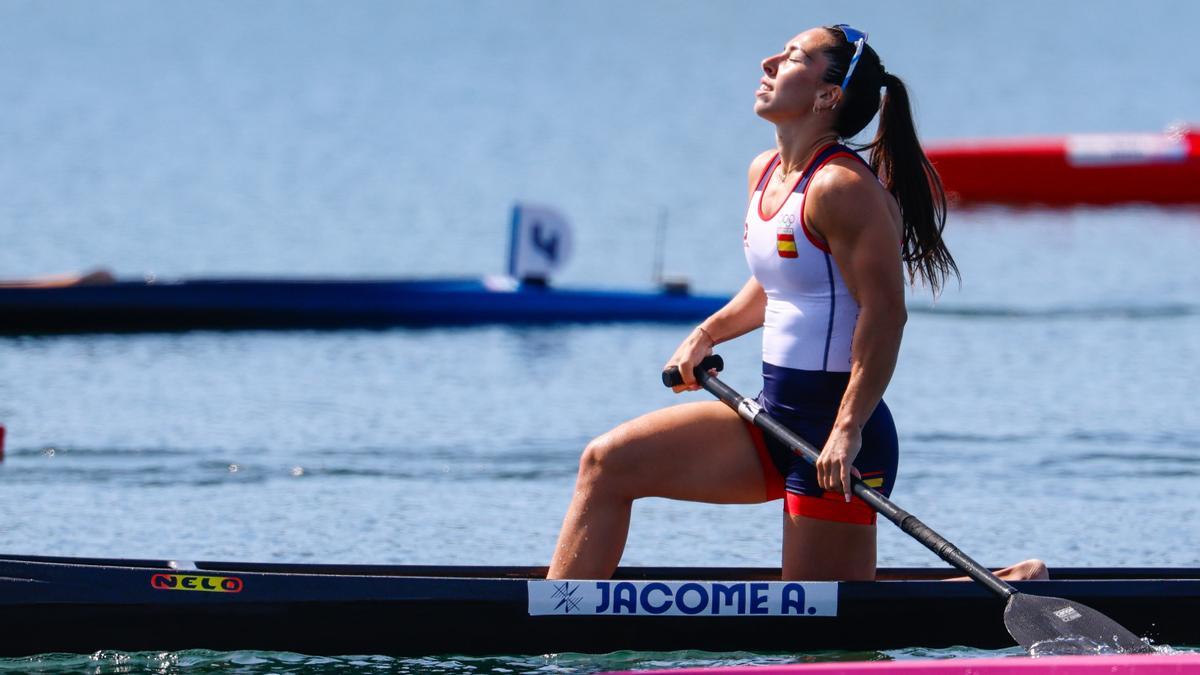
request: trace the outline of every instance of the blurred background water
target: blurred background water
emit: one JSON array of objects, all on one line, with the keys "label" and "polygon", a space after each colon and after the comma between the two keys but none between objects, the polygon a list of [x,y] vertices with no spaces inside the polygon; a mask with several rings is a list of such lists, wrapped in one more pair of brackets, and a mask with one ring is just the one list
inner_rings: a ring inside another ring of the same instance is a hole
[{"label": "blurred background water", "polygon": [[[643,288],[650,282],[658,214],[668,213],[666,272],[686,276],[702,291],[733,292],[747,276],[740,246],[746,165],[774,136],[751,111],[761,60],[806,27],[845,21],[870,31],[872,44],[913,91],[924,139],[1101,131],[1157,131],[1200,112],[1200,45],[1163,30],[1200,21],[1192,3],[878,3],[500,2],[0,2],[0,279],[106,265],[122,276],[470,276],[501,271],[510,203],[523,198],[562,208],[576,225],[576,254],[562,284]],[[588,439],[625,419],[678,400],[655,381],[687,326],[607,325],[0,338],[0,422],[8,427],[8,456],[0,468],[0,551],[57,555],[381,563],[544,564],[570,495],[578,452]],[[985,563],[1001,564],[1036,555],[1055,565],[1197,565],[1200,414],[1193,403],[1200,376],[1200,210],[1136,205],[1111,209],[1037,210],[990,208],[952,211],[947,237],[964,275],[936,304],[917,288],[899,366],[887,397],[900,427],[903,455],[895,499]],[[314,659],[282,654],[188,653],[151,656],[109,654],[0,662],[0,668],[376,672],[583,671],[626,666],[863,657],[859,655],[609,655],[468,660]],[[780,506],[717,507],[651,500],[637,505],[625,563],[682,565],[778,565]],[[753,335],[723,347],[731,385],[756,392],[759,340]],[[924,549],[885,524],[879,540],[882,565],[937,565]],[[907,658],[928,652],[911,650],[868,658]]]}]

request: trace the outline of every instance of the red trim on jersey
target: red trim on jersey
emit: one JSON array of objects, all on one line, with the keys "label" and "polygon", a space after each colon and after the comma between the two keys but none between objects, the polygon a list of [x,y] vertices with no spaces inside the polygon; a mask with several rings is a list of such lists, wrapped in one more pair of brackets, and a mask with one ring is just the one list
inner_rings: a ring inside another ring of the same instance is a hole
[{"label": "red trim on jersey", "polygon": [[811,184],[817,173],[822,168],[832,160],[841,157],[847,157],[862,161],[858,156],[850,152],[843,151],[834,154],[828,157],[819,165],[812,170],[808,185],[803,193],[801,193],[800,220],[801,227],[808,241],[816,247],[826,253],[832,253],[827,243],[818,238],[806,225],[805,212],[805,203],[806,195]]},{"label": "red trim on jersey", "polygon": [[772,171],[777,159],[780,157],[778,151],[769,161],[760,174],[760,177],[756,184],[755,192],[760,192],[765,190],[764,180],[767,176],[769,171]]},{"label": "red trim on jersey", "polygon": [[876,521],[876,512],[857,496],[853,496],[850,503],[845,502],[843,494],[827,491],[820,497],[787,493],[785,505],[786,511],[789,515],[800,516],[829,521],[861,525],[874,525]]},{"label": "red trim on jersey", "polygon": [[[769,218],[762,213],[762,204],[763,200],[760,196],[757,208],[758,215],[762,221],[769,221],[781,212],[790,197],[795,191],[799,184],[810,171],[813,162],[827,149],[836,144],[829,144],[819,149],[813,156],[809,163],[799,175],[787,192],[785,197]],[[803,221],[803,211],[801,211],[801,218]],[[762,196],[765,197],[765,187]],[[814,175],[816,170],[811,170]],[[781,166],[782,161],[778,162]]]}]

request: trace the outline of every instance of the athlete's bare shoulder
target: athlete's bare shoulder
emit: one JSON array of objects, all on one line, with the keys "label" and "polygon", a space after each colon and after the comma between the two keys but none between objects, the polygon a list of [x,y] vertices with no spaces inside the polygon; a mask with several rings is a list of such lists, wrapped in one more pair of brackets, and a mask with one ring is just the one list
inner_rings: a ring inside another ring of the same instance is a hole
[{"label": "athlete's bare shoulder", "polygon": [[896,230],[898,235],[901,228],[898,208],[893,197],[886,191],[873,174],[862,162],[846,157],[839,157],[834,159],[813,177],[807,191],[808,197],[805,201],[805,214],[810,226],[826,239],[831,228],[859,228],[874,223],[882,223]]},{"label": "athlete's bare shoulder", "polygon": [[830,160],[828,164],[812,176],[810,184],[810,194],[842,199],[854,199],[881,192],[883,188],[868,167],[853,158],[845,156],[837,156]]}]

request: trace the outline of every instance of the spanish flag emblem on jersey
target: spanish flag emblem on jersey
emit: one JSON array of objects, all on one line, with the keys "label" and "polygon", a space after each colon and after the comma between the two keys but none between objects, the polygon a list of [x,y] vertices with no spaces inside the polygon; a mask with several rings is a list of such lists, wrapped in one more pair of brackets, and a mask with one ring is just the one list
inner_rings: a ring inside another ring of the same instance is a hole
[{"label": "spanish flag emblem on jersey", "polygon": [[794,228],[790,225],[782,225],[777,228],[777,252],[780,258],[798,258],[798,253],[794,233]]}]

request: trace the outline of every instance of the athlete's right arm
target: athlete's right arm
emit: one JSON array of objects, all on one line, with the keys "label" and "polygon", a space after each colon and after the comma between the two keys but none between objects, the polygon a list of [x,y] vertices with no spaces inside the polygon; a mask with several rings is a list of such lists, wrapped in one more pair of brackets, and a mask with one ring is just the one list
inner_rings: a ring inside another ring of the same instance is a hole
[{"label": "athlete's right arm", "polygon": [[672,389],[676,392],[699,390],[693,374],[694,367],[705,357],[711,354],[715,346],[761,327],[765,316],[766,296],[758,280],[751,276],[744,286],[726,305],[699,324],[682,342],[664,368],[678,367],[685,383]]},{"label": "athlete's right arm", "polygon": [[[698,325],[682,342],[666,365],[678,367],[685,384],[672,388],[676,392],[698,390],[699,386],[694,380],[693,369],[703,358],[711,353],[716,344],[730,340],[761,327],[765,315],[766,295],[756,278],[751,276],[741,290],[723,307]],[[748,174],[748,191],[751,199],[763,172],[775,154],[774,149],[762,153],[751,163]]]}]

